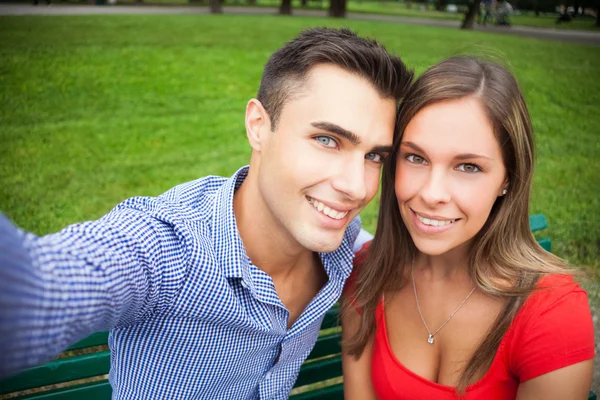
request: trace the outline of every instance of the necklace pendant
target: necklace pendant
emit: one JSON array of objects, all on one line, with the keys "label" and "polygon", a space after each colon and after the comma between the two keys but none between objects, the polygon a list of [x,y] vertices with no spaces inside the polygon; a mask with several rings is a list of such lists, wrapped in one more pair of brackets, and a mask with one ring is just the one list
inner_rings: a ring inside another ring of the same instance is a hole
[{"label": "necklace pendant", "polygon": [[429,334],[429,336],[427,340],[429,344],[434,344],[434,338],[432,334]]}]

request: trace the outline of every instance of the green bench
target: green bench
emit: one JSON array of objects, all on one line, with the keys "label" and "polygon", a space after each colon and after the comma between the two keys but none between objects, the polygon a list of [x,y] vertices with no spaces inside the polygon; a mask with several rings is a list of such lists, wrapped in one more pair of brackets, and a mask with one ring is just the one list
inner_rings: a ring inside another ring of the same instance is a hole
[{"label": "green bench", "polygon": [[[0,382],[0,399],[9,394],[44,387],[48,388],[54,385],[75,382],[69,386],[46,390],[31,394],[19,394],[14,399],[43,400],[108,400],[111,396],[111,388],[106,378],[83,383],[80,380],[102,376],[108,374],[110,363],[110,352],[107,347],[108,332],[94,334],[70,347],[65,356],[40,366],[29,369],[18,375]],[[321,333],[313,350],[302,367],[290,399],[295,400],[343,400],[343,394],[341,354],[341,330],[339,326],[338,309],[333,307],[325,316]],[[529,218],[533,233],[547,228],[546,218],[542,215],[534,215]],[[537,238],[540,245],[550,252],[552,243],[549,238]],[[72,350],[89,349],[94,350],[88,354],[80,354],[72,355]],[[596,394],[590,393],[589,400],[596,400]]]}]

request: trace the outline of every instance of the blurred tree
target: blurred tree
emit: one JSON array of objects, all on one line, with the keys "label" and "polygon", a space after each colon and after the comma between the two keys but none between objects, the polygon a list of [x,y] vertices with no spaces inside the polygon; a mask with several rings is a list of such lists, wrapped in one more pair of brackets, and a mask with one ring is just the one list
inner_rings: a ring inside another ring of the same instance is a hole
[{"label": "blurred tree", "polygon": [[347,0],[330,0],[329,15],[330,17],[341,18],[345,18],[346,14],[346,8]]},{"label": "blurred tree", "polygon": [[222,5],[220,0],[210,0],[210,12],[214,14],[221,14],[222,12]]},{"label": "blurred tree", "polygon": [[291,15],[292,13],[292,5],[291,0],[282,0],[281,3],[279,11],[280,14],[285,15]]},{"label": "blurred tree", "polygon": [[445,11],[447,4],[447,0],[436,0],[435,3],[435,9],[438,11]]},{"label": "blurred tree", "polygon": [[600,28],[600,0],[589,0],[586,2],[584,2],[583,6],[586,7],[592,8],[596,10],[596,26]]},{"label": "blurred tree", "polygon": [[471,0],[461,26],[461,29],[472,30],[474,24],[475,18],[480,9],[481,0]]}]

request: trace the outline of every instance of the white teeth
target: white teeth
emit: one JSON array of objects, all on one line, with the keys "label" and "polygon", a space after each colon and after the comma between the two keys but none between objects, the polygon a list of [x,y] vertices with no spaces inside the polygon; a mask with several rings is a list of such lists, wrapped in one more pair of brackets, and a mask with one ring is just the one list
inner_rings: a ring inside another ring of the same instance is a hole
[{"label": "white teeth", "polygon": [[446,226],[454,222],[454,220],[436,220],[423,217],[418,214],[416,214],[418,219],[424,224],[426,225],[435,226]]},{"label": "white teeth", "polygon": [[316,209],[320,212],[329,217],[338,220],[343,218],[347,215],[348,211],[337,211],[314,199],[310,198],[309,199],[309,203]]}]

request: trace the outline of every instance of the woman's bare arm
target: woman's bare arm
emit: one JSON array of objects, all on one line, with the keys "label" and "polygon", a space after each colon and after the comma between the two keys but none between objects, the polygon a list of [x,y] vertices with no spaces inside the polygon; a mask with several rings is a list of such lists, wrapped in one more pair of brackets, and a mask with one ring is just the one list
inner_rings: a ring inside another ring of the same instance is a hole
[{"label": "woman's bare arm", "polygon": [[587,400],[592,381],[593,371],[593,360],[588,360],[559,369],[526,381],[519,385],[517,396],[517,400],[533,400],[537,399],[554,400],[561,400],[565,399],[576,400]]},{"label": "woman's bare arm", "polygon": [[[376,400],[376,398],[371,379],[371,364],[373,343],[371,339],[366,346],[361,356],[357,359],[347,353],[344,348],[342,354],[344,385],[344,398],[347,400]],[[357,311],[353,310],[342,314],[342,336],[344,341],[348,340],[358,330],[360,323],[360,315]]]}]

